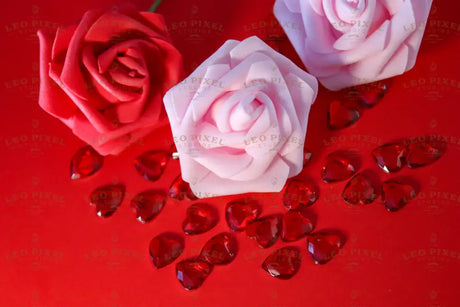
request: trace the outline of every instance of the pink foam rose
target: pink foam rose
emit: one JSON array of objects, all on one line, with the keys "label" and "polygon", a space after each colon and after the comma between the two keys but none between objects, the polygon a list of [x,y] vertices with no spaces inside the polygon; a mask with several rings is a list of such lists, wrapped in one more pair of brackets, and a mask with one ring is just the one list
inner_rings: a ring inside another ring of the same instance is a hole
[{"label": "pink foam rose", "polygon": [[255,36],[242,41],[228,40],[187,78],[167,92],[164,98],[165,108],[169,118],[175,143],[178,150],[183,179],[189,183],[193,192],[200,198],[221,195],[229,195],[250,192],[280,192],[288,178],[297,175],[302,169],[304,143],[310,107],[317,95],[317,82],[315,78],[299,68],[288,59],[275,51]]},{"label": "pink foam rose", "polygon": [[431,6],[433,0],[276,0],[274,8],[274,13],[282,26],[300,57],[310,73],[317,77],[326,88],[334,90],[384,79],[401,74],[409,70],[414,66]]}]

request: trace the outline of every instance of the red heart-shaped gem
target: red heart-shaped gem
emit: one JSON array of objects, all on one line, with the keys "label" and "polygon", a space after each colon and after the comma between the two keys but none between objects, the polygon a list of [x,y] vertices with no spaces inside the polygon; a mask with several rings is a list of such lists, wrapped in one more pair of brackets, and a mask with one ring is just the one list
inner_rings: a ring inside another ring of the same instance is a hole
[{"label": "red heart-shaped gem", "polygon": [[248,237],[257,241],[258,245],[262,248],[267,248],[273,245],[276,241],[279,236],[280,232],[281,225],[280,220],[277,216],[267,216],[269,217],[264,217],[257,220],[248,225],[245,230]]},{"label": "red heart-shaped gem", "polygon": [[125,188],[123,185],[107,185],[98,188],[93,191],[90,196],[90,204],[95,206],[97,215],[101,217],[108,217],[112,215],[118,208],[122,202],[123,198],[124,198]]},{"label": "red heart-shaped gem", "polygon": [[385,82],[379,81],[375,82],[361,85],[355,87],[359,101],[360,101],[362,106],[366,108],[370,108],[376,105],[386,94],[388,90],[388,84],[387,86],[388,81]]},{"label": "red heart-shaped gem", "polygon": [[241,231],[245,229],[248,225],[250,223],[257,219],[260,213],[260,211],[258,203],[252,200],[242,199],[238,199],[229,202],[226,206],[226,220],[231,230],[236,231]]},{"label": "red heart-shaped gem", "polygon": [[187,208],[185,221],[184,219],[182,226],[184,233],[191,235],[201,234],[210,230],[216,225],[217,221],[217,214],[215,210],[211,205],[204,203],[196,203]]},{"label": "red heart-shaped gem", "polygon": [[297,273],[300,267],[301,263],[301,253],[296,247],[288,246],[276,250],[266,258],[261,267],[272,276],[281,279],[289,279]]},{"label": "red heart-shaped gem", "polygon": [[298,180],[291,180],[288,184],[285,191],[283,195],[283,203],[285,207],[289,210],[295,210],[302,206],[311,206],[316,202],[318,194],[315,188],[311,184]]},{"label": "red heart-shaped gem", "polygon": [[188,182],[185,182],[182,178],[180,174],[173,182],[170,187],[169,190],[169,195],[172,199],[179,200],[188,200],[192,201],[198,199],[193,193]]},{"label": "red heart-shaped gem", "polygon": [[136,215],[137,220],[143,223],[148,222],[152,220],[160,213],[164,206],[166,202],[166,195],[163,191],[157,190],[148,190],[135,195],[131,201],[131,205]]},{"label": "red heart-shaped gem", "polygon": [[156,268],[161,268],[171,263],[180,256],[184,248],[183,238],[175,234],[169,233],[163,233],[153,238],[150,243],[149,248],[151,259]]},{"label": "red heart-shaped gem", "polygon": [[381,196],[384,204],[388,211],[394,212],[399,210],[405,206],[409,201],[415,198],[416,192],[413,186],[409,184],[405,184],[397,181],[389,180],[382,183],[382,194]]},{"label": "red heart-shaped gem", "polygon": [[323,167],[321,175],[324,182],[328,183],[345,180],[351,177],[357,170],[357,167],[353,164],[356,164],[353,158],[351,153],[338,151],[328,154],[326,161],[326,165]]},{"label": "red heart-shaped gem", "polygon": [[388,173],[395,172],[399,171],[405,164],[406,157],[407,151],[405,145],[397,143],[393,143],[389,144],[386,144],[378,147],[372,151],[372,155],[374,159],[378,165],[381,169]]},{"label": "red heart-shaped gem", "polygon": [[147,180],[151,181],[155,181],[159,179],[162,175],[168,161],[169,161],[170,155],[165,151],[157,150],[146,152],[139,156],[135,159],[134,164],[135,168],[140,175]]},{"label": "red heart-shaped gem", "polygon": [[439,142],[431,142],[422,140],[413,142],[408,145],[407,164],[409,168],[416,168],[425,166],[433,163],[439,159],[443,155],[445,148],[445,143]]},{"label": "red heart-shaped gem", "polygon": [[346,106],[340,101],[334,101],[329,105],[328,120],[328,127],[333,130],[343,129],[353,124],[360,119],[360,113],[358,109],[351,108]]},{"label": "red heart-shaped gem", "polygon": [[214,265],[222,265],[227,264],[233,261],[236,256],[238,248],[235,240],[230,233],[220,233],[207,241],[202,249],[200,254],[200,258]]},{"label": "red heart-shaped gem", "polygon": [[314,233],[307,236],[307,249],[309,254],[313,260],[317,264],[324,264],[330,261],[339,251],[342,246],[341,240],[339,236],[335,234],[321,233]]},{"label": "red heart-shaped gem", "polygon": [[92,175],[98,171],[102,167],[103,163],[103,157],[90,146],[84,146],[77,151],[73,156],[71,162],[71,179],[75,180],[87,177]]},{"label": "red heart-shaped gem", "polygon": [[288,211],[283,215],[282,230],[281,239],[286,242],[291,242],[296,241],[305,236],[312,231],[314,227],[312,222],[299,211]]},{"label": "red heart-shaped gem", "polygon": [[176,264],[176,276],[179,281],[186,290],[191,290],[199,288],[212,271],[212,264],[202,260],[198,259],[186,259]]},{"label": "red heart-shaped gem", "polygon": [[342,195],[344,199],[347,203],[352,205],[361,204],[370,204],[376,199],[377,195],[376,191],[372,183],[365,175],[361,174],[357,174],[348,182],[343,191]]}]

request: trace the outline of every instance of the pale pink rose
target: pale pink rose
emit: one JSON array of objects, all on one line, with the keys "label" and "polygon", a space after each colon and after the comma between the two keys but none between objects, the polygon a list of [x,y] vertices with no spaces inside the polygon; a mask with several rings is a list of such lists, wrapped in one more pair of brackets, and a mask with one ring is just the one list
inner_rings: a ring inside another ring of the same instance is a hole
[{"label": "pale pink rose", "polygon": [[288,59],[275,51],[255,36],[242,41],[228,40],[209,58],[204,62],[187,78],[167,92],[164,98],[164,103],[170,122],[179,157],[183,179],[189,183],[193,192],[200,198],[221,195],[229,195],[250,192],[277,192],[282,189],[287,179],[298,174],[302,169],[304,143],[310,107],[316,97],[318,85],[316,79],[299,68]]},{"label": "pale pink rose", "polygon": [[274,8],[274,13],[282,26],[300,57],[310,73],[317,77],[326,88],[334,90],[384,79],[401,74],[409,70],[414,66],[431,6],[432,0],[276,0]]}]

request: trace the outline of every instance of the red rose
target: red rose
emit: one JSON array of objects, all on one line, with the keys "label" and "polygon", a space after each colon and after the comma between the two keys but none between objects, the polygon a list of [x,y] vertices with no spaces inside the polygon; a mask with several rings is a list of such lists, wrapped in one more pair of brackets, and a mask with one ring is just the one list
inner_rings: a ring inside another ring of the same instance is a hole
[{"label": "red rose", "polygon": [[102,155],[119,153],[130,144],[150,132],[159,125],[168,122],[161,98],[168,89],[180,81],[182,69],[182,57],[171,41],[166,31],[164,21],[161,15],[148,12],[139,12],[128,9],[122,9],[118,11],[87,11],[79,23],[58,28],[53,38],[41,31],[38,32],[40,43],[40,75],[41,79],[39,105],[47,112],[58,118],[71,129],[75,135],[91,145]]}]

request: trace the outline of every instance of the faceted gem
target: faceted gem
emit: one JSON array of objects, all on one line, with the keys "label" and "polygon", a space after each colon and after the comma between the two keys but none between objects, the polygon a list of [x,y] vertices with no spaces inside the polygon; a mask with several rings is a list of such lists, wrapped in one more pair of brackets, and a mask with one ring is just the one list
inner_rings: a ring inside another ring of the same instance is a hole
[{"label": "faceted gem", "polygon": [[199,288],[212,271],[212,264],[202,260],[198,259],[188,259],[180,262],[176,264],[176,274],[177,278],[182,285],[186,290],[191,290]]},{"label": "faceted gem", "polygon": [[419,141],[410,143],[408,147],[407,164],[409,168],[416,168],[428,165],[438,160],[443,154],[441,146],[439,146],[443,144],[436,144],[423,141]]},{"label": "faceted gem", "polygon": [[163,191],[155,190],[149,190],[135,195],[131,201],[131,206],[136,213],[136,217],[140,222],[145,223],[150,221],[156,217],[160,213],[164,206],[166,202],[166,196]]},{"label": "faceted gem", "polygon": [[225,209],[227,223],[232,231],[241,231],[245,229],[247,225],[257,219],[260,213],[260,211],[258,203],[254,201],[243,199],[238,199],[229,202],[226,206],[226,211]]},{"label": "faceted gem", "polygon": [[141,176],[147,180],[151,181],[155,181],[159,179],[163,173],[165,167],[169,159],[168,153],[163,151],[150,151],[142,154],[135,159],[134,164],[135,168]]},{"label": "faceted gem", "polygon": [[348,107],[339,101],[334,101],[329,105],[328,120],[328,125],[330,129],[335,130],[341,129],[349,126],[355,123],[360,117],[359,110],[352,108]]},{"label": "faceted gem", "polygon": [[200,259],[205,261],[214,265],[222,265],[227,264],[233,261],[236,256],[238,250],[236,241],[231,234],[227,233],[220,233],[207,241],[201,251],[200,255]]},{"label": "faceted gem", "polygon": [[118,208],[123,200],[125,191],[125,187],[121,185],[107,185],[98,188],[93,191],[90,196],[90,204],[95,206],[96,208],[97,215],[101,217],[108,217],[112,215]]},{"label": "faceted gem", "polygon": [[314,233],[307,236],[307,248],[308,252],[313,260],[317,264],[324,264],[330,261],[339,251],[342,245],[339,235],[324,233]]},{"label": "faceted gem", "polygon": [[363,107],[370,108],[376,105],[386,94],[388,90],[387,84],[381,81],[370,83],[362,85],[355,87],[360,101]]},{"label": "faceted gem", "polygon": [[291,180],[288,184],[284,193],[283,198],[283,203],[285,207],[289,210],[295,210],[299,208],[299,206],[310,206],[316,202],[318,196],[316,189],[312,185],[302,181],[296,180]]},{"label": "faceted gem", "polygon": [[151,259],[156,268],[161,268],[171,263],[180,256],[184,248],[183,238],[175,234],[169,233],[163,233],[153,238],[150,243],[149,248]]},{"label": "faceted gem", "polygon": [[321,176],[324,182],[328,183],[345,180],[352,176],[356,171],[356,167],[352,164],[354,164],[350,158],[348,154],[340,151],[336,151],[328,155],[327,159],[326,166],[323,167]]},{"label": "faceted gem", "polygon": [[312,155],[312,151],[311,153],[308,149],[304,148],[304,154],[303,165],[304,167],[310,162]]},{"label": "faceted gem", "polygon": [[408,184],[401,183],[397,181],[387,180],[382,185],[382,199],[384,204],[388,211],[394,212],[399,210],[405,206],[409,201],[415,198],[416,194],[414,187]]},{"label": "faceted gem", "polygon": [[284,214],[283,220],[283,227],[281,237],[282,240],[286,242],[292,242],[298,240],[306,235],[312,231],[314,227],[312,222],[299,211],[289,211]]},{"label": "faceted gem", "polygon": [[216,225],[217,221],[217,214],[214,208],[208,204],[204,203],[196,203],[187,208],[185,221],[184,219],[182,226],[184,233],[192,235],[200,234],[206,232],[211,229]]},{"label": "faceted gem", "polygon": [[193,193],[188,182],[185,182],[182,178],[180,174],[173,182],[170,187],[169,191],[169,195],[172,199],[179,200],[188,200],[192,201],[198,199]]},{"label": "faceted gem", "polygon": [[90,146],[86,146],[81,148],[76,152],[72,158],[71,163],[71,179],[75,180],[87,177],[92,175],[98,171],[102,167],[103,163],[103,157],[98,153]]},{"label": "faceted gem", "polygon": [[386,144],[376,148],[372,151],[372,155],[379,167],[388,173],[400,171],[399,170],[403,167],[405,163],[407,151],[405,146],[401,144],[395,143]]},{"label": "faceted gem", "polygon": [[272,276],[281,279],[289,279],[296,274],[300,267],[301,263],[301,254],[299,250],[295,247],[291,246],[287,246],[276,250],[266,258],[261,267],[266,271]]},{"label": "faceted gem", "polygon": [[348,182],[343,191],[342,195],[344,199],[347,203],[352,205],[361,204],[370,204],[376,199],[377,195],[375,189],[373,185],[365,175],[361,174],[357,174]]},{"label": "faceted gem", "polygon": [[276,216],[270,216],[268,217],[260,218],[247,226],[245,230],[248,237],[257,241],[258,245],[262,248],[267,248],[273,245],[276,241],[279,236],[281,227],[281,223],[280,219]]}]

